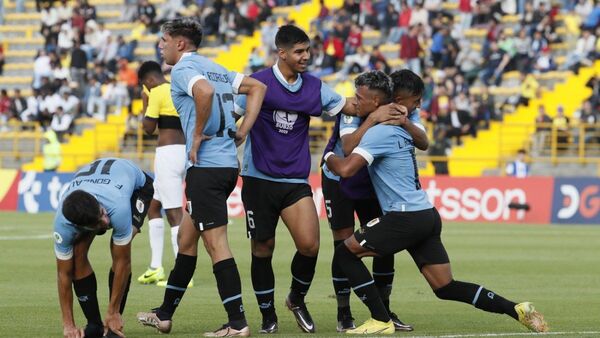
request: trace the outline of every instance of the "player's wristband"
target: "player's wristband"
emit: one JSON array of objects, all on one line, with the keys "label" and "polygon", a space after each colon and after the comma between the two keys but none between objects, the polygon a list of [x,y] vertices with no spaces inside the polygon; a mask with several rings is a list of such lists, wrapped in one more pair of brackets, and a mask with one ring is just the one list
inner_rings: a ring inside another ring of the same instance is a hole
[{"label": "player's wristband", "polygon": [[326,163],[328,159],[328,158],[334,155],[335,155],[335,153],[331,151],[327,153],[326,153],[323,158]]}]

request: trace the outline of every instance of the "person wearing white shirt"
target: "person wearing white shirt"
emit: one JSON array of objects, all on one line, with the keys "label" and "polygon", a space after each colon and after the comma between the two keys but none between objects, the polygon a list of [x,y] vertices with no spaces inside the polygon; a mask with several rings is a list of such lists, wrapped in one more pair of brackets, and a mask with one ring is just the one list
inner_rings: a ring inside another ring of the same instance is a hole
[{"label": "person wearing white shirt", "polygon": [[52,120],[50,126],[53,131],[57,134],[59,141],[62,142],[64,134],[69,132],[73,119],[73,117],[69,114],[65,114],[62,107],[58,107],[55,114],[53,115]]},{"label": "person wearing white shirt", "polygon": [[529,164],[525,163],[526,152],[524,149],[520,149],[517,154],[516,159],[512,162],[508,163],[506,167],[506,175],[511,176],[518,178],[524,178],[529,176]]}]

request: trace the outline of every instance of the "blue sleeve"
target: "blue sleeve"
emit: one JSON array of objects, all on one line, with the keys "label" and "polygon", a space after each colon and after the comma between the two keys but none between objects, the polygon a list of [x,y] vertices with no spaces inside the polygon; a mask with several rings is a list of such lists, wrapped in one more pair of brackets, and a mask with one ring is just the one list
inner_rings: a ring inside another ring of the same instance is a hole
[{"label": "blue sleeve", "polygon": [[344,106],[346,102],[345,98],[335,92],[330,86],[323,82],[322,81],[321,90],[321,99],[322,107],[324,112],[329,115],[334,116],[341,111]]},{"label": "blue sleeve", "polygon": [[124,245],[128,244],[131,240],[132,236],[132,214],[131,210],[130,201],[124,199],[113,212],[113,213],[109,215],[111,224],[113,228],[112,236],[113,242],[117,245]]},{"label": "blue sleeve", "polygon": [[381,157],[395,150],[397,146],[396,143],[396,137],[394,137],[394,126],[389,126],[378,125],[371,128],[366,132],[358,146],[352,151],[362,156],[371,165],[375,158]]},{"label": "blue sleeve", "polygon": [[195,68],[190,65],[182,65],[179,67],[174,68],[171,78],[173,86],[177,86],[181,90],[185,91],[188,95],[193,97],[192,88],[195,82],[201,79],[206,79],[205,74],[199,71]]},{"label": "blue sleeve", "polygon": [[422,123],[420,117],[420,111],[421,110],[417,109],[411,113],[409,117],[409,119],[412,123],[416,125],[421,129],[425,131],[425,127]]},{"label": "blue sleeve", "polygon": [[73,254],[73,241],[76,234],[75,229],[69,229],[70,225],[67,225],[65,217],[57,213],[54,223],[54,231],[53,235],[54,239],[54,245],[55,255],[58,259],[63,260],[68,260],[72,258]]},{"label": "blue sleeve", "polygon": [[362,119],[358,117],[345,115],[346,114],[342,114],[341,120],[340,123],[340,137],[351,133],[355,131],[359,127],[362,122]]},{"label": "blue sleeve", "polygon": [[237,115],[242,116],[245,114],[247,97],[246,95],[237,95],[235,101],[234,107],[234,111]]}]

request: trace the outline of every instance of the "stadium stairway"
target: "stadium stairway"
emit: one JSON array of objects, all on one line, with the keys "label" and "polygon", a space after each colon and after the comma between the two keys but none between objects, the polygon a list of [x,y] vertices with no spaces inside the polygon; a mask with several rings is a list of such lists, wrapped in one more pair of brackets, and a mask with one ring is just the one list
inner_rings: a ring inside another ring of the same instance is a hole
[{"label": "stadium stairway", "polygon": [[591,67],[581,68],[578,75],[573,74],[568,77],[565,82],[557,83],[553,90],[544,92],[541,97],[530,101],[529,107],[519,106],[514,113],[505,115],[503,122],[493,121],[488,130],[479,131],[476,138],[468,137],[463,137],[463,146],[454,147],[449,158],[449,170],[451,175],[465,177],[480,176],[487,170],[498,168],[503,158],[514,156],[518,149],[526,147],[535,131],[535,127],[524,130],[522,126],[531,126],[536,117],[539,105],[544,105],[549,115],[553,116],[559,106],[563,106],[566,116],[571,117],[574,111],[579,108],[584,100],[590,96],[591,90],[585,86],[591,77],[600,72],[600,60]]}]

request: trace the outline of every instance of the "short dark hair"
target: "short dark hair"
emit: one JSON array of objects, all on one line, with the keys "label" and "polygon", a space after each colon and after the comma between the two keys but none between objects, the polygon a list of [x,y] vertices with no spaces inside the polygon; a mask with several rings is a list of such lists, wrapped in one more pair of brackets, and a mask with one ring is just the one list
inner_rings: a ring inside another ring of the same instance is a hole
[{"label": "short dark hair", "polygon": [[138,70],[138,78],[140,82],[144,80],[145,77],[154,74],[162,75],[162,69],[160,64],[154,61],[144,61]]},{"label": "short dark hair", "polygon": [[190,40],[197,47],[199,47],[202,41],[203,32],[201,24],[197,21],[191,18],[179,18],[167,22],[162,25],[161,30],[163,33],[167,33],[172,36],[179,36],[184,37]]},{"label": "short dark hair", "polygon": [[393,86],[393,94],[395,95],[400,91],[404,91],[414,96],[422,96],[425,90],[424,83],[420,76],[411,71],[407,69],[404,69],[393,72],[390,76]]},{"label": "short dark hair", "polygon": [[275,37],[275,44],[277,48],[287,49],[292,47],[296,44],[301,43],[310,42],[308,35],[301,29],[294,25],[288,24],[280,27]]},{"label": "short dark hair", "polygon": [[378,70],[372,70],[374,71],[365,72],[358,76],[355,80],[355,87],[364,86],[371,90],[377,90],[381,92],[385,95],[385,99],[391,99],[392,95],[392,84],[389,76],[383,72]]},{"label": "short dark hair", "polygon": [[82,190],[75,190],[64,199],[62,207],[62,213],[67,220],[77,226],[94,226],[99,222],[100,214],[100,205],[97,199],[89,193]]}]

